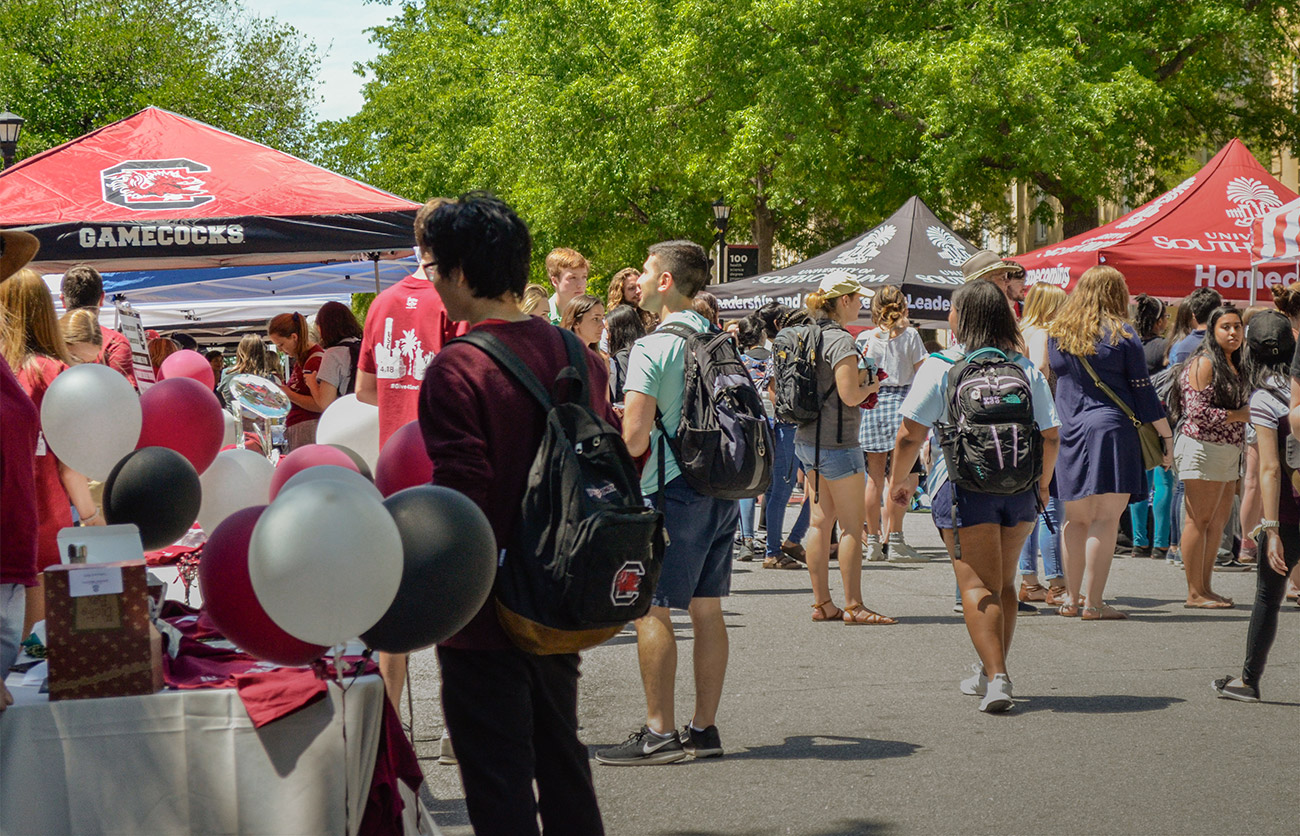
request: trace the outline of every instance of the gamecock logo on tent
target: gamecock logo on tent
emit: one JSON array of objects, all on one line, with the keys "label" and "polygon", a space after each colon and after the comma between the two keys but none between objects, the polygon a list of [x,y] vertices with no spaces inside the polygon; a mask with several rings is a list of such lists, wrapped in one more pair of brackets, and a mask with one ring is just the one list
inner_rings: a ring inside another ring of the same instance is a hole
[{"label": "gamecock logo on tent", "polygon": [[1255,219],[1282,205],[1282,201],[1269,186],[1254,178],[1238,177],[1230,181],[1226,189],[1226,197],[1238,205],[1234,208],[1226,209],[1227,216],[1232,219],[1237,226],[1247,228],[1251,227]]},{"label": "gamecock logo on tent", "polygon": [[634,604],[638,599],[641,593],[641,581],[646,572],[642,561],[626,561],[615,574],[611,589],[611,600],[615,606],[624,606]]},{"label": "gamecock logo on tent", "polygon": [[108,203],[135,210],[179,209],[196,207],[214,200],[214,196],[208,193],[206,183],[196,175],[211,170],[208,166],[186,159],[166,160],[130,160],[101,171],[103,198]]},{"label": "gamecock logo on tent", "polygon": [[960,267],[971,255],[963,244],[951,233],[939,226],[932,226],[927,228],[926,232],[928,240],[936,247],[940,256],[954,266]]},{"label": "gamecock logo on tent", "polygon": [[893,225],[887,225],[878,228],[868,233],[851,249],[835,258],[832,263],[836,265],[851,264],[859,264],[873,259],[879,255],[883,247],[891,241],[897,231]]}]

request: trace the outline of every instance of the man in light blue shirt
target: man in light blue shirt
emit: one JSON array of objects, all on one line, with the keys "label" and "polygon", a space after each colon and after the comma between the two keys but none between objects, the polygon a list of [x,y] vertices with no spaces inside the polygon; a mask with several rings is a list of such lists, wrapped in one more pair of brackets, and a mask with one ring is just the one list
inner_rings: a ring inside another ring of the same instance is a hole
[{"label": "man in light blue shirt", "polygon": [[[649,613],[636,622],[640,666],[647,702],[646,723],[623,744],[596,753],[597,762],[613,765],[644,765],[670,763],[690,755],[700,759],[724,754],[715,722],[725,674],[729,647],[720,599],[729,593],[732,544],[739,517],[737,502],[701,495],[688,484],[656,424],[656,411],[668,435],[675,435],[680,420],[685,384],[684,338],[661,330],[637,340],[631,351],[627,372],[623,437],[632,456],[650,453],[642,477],[642,492],[662,511],[669,540]],[[652,246],[638,282],[642,295],[640,306],[658,314],[662,325],[679,323],[702,333],[712,326],[691,308],[693,298],[708,283],[709,263],[703,248],[690,241],[669,241]],[[694,634],[695,708],[691,721],[678,734],[674,714],[674,689],[677,654],[670,609],[688,609]]]},{"label": "man in light blue shirt", "polygon": [[1206,333],[1206,324],[1214,310],[1222,304],[1222,297],[1218,292],[1208,288],[1201,288],[1194,291],[1185,301],[1196,324],[1196,329],[1173,345],[1169,353],[1169,363],[1172,365],[1186,361],[1199,347]]}]

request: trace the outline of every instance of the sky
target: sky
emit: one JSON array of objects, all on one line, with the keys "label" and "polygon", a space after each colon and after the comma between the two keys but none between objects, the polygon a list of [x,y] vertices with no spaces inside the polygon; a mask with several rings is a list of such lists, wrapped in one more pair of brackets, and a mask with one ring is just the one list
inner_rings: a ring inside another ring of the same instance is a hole
[{"label": "sky", "polygon": [[397,4],[366,2],[362,0],[264,0],[245,6],[260,16],[274,17],[292,26],[317,45],[321,61],[318,114],[319,118],[333,120],[345,118],[356,113],[363,104],[361,89],[366,79],[352,73],[353,64],[370,58],[374,52],[366,29],[384,23],[399,10]]}]

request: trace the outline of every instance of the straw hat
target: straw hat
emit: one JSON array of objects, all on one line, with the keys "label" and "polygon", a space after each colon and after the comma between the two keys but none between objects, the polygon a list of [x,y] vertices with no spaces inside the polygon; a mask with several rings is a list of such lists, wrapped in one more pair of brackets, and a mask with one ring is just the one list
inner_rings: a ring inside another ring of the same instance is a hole
[{"label": "straw hat", "polygon": [[962,264],[962,272],[966,281],[970,281],[988,276],[999,272],[1023,274],[1024,270],[1021,266],[1012,262],[1003,261],[997,254],[989,250],[979,250]]},{"label": "straw hat", "polygon": [[0,282],[7,279],[31,261],[39,248],[39,242],[37,238],[29,233],[13,230],[0,230]]}]

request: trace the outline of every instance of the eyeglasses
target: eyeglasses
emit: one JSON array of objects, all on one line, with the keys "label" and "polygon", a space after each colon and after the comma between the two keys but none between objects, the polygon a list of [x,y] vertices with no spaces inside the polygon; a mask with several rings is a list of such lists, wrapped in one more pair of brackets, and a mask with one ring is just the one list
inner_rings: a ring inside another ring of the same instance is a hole
[{"label": "eyeglasses", "polygon": [[425,276],[430,280],[434,280],[437,269],[437,262],[425,262],[420,264],[420,268]]}]

